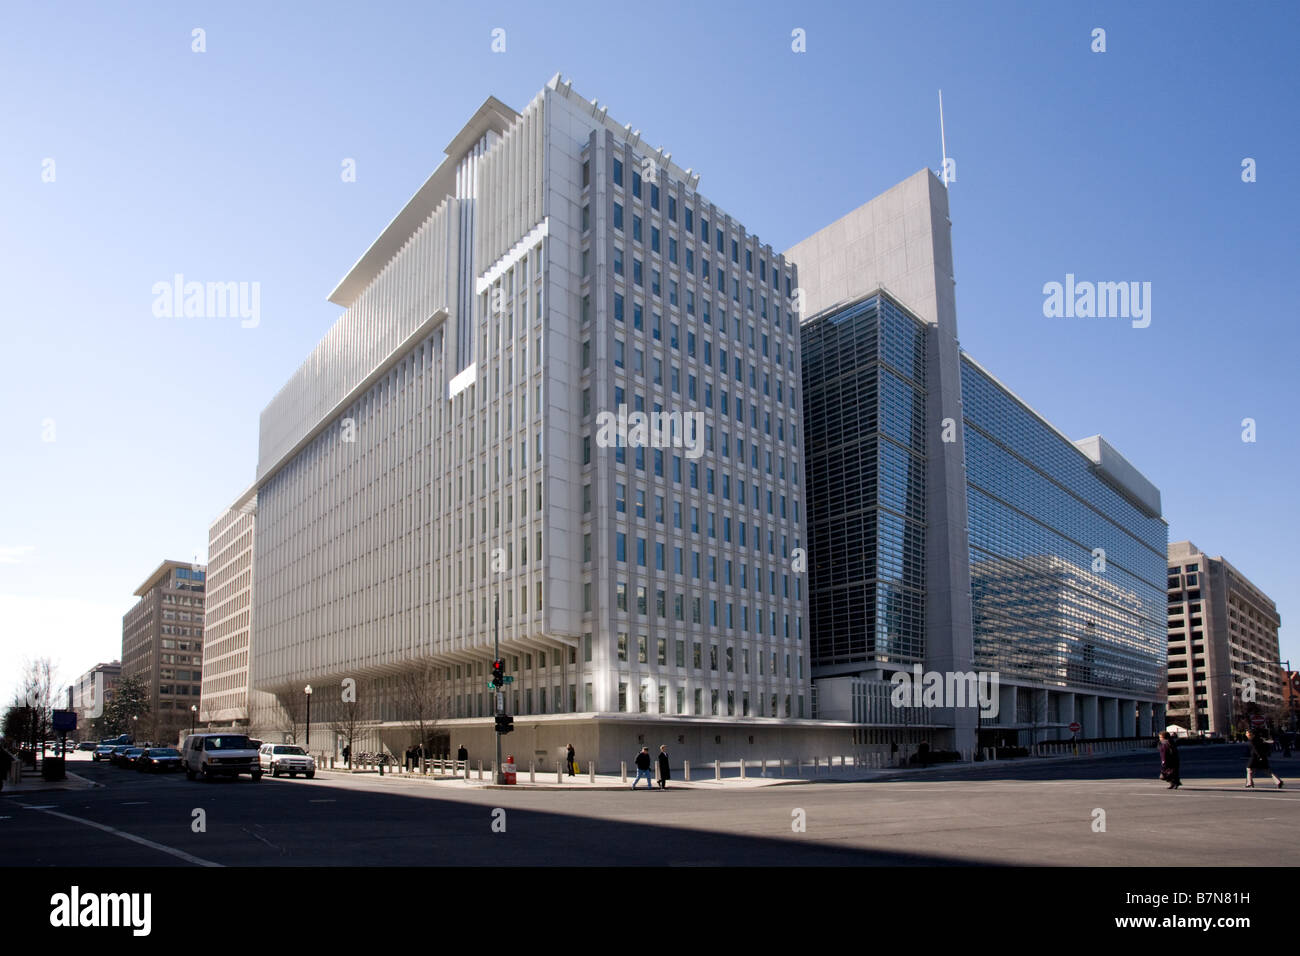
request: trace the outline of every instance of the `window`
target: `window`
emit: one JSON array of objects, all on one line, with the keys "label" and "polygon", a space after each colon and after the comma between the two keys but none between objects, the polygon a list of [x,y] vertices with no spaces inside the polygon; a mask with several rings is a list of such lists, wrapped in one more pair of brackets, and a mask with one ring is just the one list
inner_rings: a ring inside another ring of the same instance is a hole
[{"label": "window", "polygon": [[[615,157],[613,161],[613,183],[618,186],[623,186],[623,161]],[[584,185],[587,185],[587,163],[584,163]]]},{"label": "window", "polygon": [[624,227],[624,213],[623,206],[619,203],[615,202],[613,206],[613,225],[616,230],[622,231]]}]

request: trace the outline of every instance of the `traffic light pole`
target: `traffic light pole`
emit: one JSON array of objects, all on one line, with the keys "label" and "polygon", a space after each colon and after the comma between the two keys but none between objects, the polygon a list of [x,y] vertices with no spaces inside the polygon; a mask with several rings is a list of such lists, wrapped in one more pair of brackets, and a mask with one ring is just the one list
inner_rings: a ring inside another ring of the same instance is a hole
[{"label": "traffic light pole", "polygon": [[[494,783],[501,785],[505,783],[504,769],[502,763],[502,752],[501,735],[494,726],[494,734],[496,742],[496,756],[494,778]],[[494,661],[500,659],[499,646],[499,594],[494,599]],[[503,713],[501,705],[503,698],[503,692],[498,686],[494,691],[494,716]]]}]

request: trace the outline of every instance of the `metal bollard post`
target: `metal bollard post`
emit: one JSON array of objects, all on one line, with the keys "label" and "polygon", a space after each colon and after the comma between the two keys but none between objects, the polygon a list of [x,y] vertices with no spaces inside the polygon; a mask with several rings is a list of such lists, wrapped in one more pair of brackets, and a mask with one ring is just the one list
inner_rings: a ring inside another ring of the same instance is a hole
[{"label": "metal bollard post", "polygon": [[715,780],[719,781],[722,779],[721,774],[721,769],[719,760],[715,758],[714,764],[715,774]]},{"label": "metal bollard post", "polygon": [[746,764],[745,760],[742,756],[740,759],[740,779],[746,779]]},{"label": "metal bollard post", "polygon": [[594,784],[595,780],[596,773],[594,761],[589,761],[589,783]]},{"label": "metal bollard post", "polygon": [[620,767],[621,779],[622,783],[626,784],[627,780],[627,768],[626,761],[620,761]]},{"label": "metal bollard post", "polygon": [[557,777],[556,781],[558,785],[563,783],[563,765],[557,762],[557,767],[556,771]]},{"label": "metal bollard post", "polygon": [[535,783],[535,761],[530,760],[529,773],[529,777],[530,783]]},{"label": "metal bollard post", "polygon": [[780,760],[780,775],[783,779],[785,776],[785,759],[783,756]]},{"label": "metal bollard post", "polygon": [[685,782],[690,782],[690,763],[688,760],[684,762],[684,769],[683,773]]},{"label": "metal bollard post", "polygon": [[483,763],[481,759],[477,763],[477,769],[478,779],[481,781],[483,778]]},{"label": "metal bollard post", "polygon": [[767,775],[767,762],[766,758],[762,758],[760,766],[760,776],[765,778]]}]

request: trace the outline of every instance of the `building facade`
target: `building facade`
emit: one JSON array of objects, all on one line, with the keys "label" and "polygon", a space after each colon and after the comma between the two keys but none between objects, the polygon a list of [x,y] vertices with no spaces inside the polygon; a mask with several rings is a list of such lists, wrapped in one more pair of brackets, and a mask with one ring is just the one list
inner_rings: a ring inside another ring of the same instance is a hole
[{"label": "building facade", "polygon": [[150,713],[139,717],[145,726],[134,731],[137,736],[157,741],[168,738],[191,723],[200,699],[204,630],[205,565],[166,559],[134,592],[140,601],[123,617],[121,676],[141,678],[149,697]]},{"label": "building facade", "polygon": [[257,495],[250,488],[210,526],[206,582],[201,697],[198,720],[204,724],[247,728],[250,720],[249,682],[252,624],[253,548]]},{"label": "building facade", "polygon": [[1228,735],[1246,730],[1251,716],[1257,714],[1274,724],[1289,723],[1291,711],[1286,701],[1279,641],[1280,618],[1275,603],[1223,557],[1208,556],[1188,540],[1168,545],[1167,618],[1169,721],[1194,732]]},{"label": "building facade", "polygon": [[[926,169],[787,251],[798,271],[806,320],[802,329],[808,486],[811,645],[819,714],[866,723],[862,734],[871,745],[917,742],[968,753],[977,746],[1022,745],[1077,735],[1090,738],[1147,736],[1162,718],[1161,562],[1167,536],[1157,490],[1099,436],[1072,443],[958,347],[946,188]],[[878,706],[897,675],[935,673],[957,688],[964,677],[997,677],[996,700],[977,708],[951,694],[917,710],[910,698],[897,697],[892,713]]]},{"label": "building facade", "polygon": [[277,696],[287,713],[310,682],[314,720],[337,726],[350,685],[383,741],[405,747],[411,724],[402,671],[433,665],[442,722],[482,753],[490,744],[495,699],[486,683],[497,640],[513,681],[502,702],[526,729],[513,739],[544,758],[569,743],[609,760],[657,734],[690,759],[707,759],[739,738],[771,755],[798,746],[791,735],[826,732],[812,721],[804,581],[794,565],[801,547],[804,506],[799,329],[790,302],[796,276],[786,260],[698,192],[698,177],[556,78],[519,114],[491,97],[447,147],[447,158],[330,296],[347,311],[262,414],[254,528],[251,687]]},{"label": "building facade", "polygon": [[88,740],[92,737],[90,721],[102,715],[107,704],[112,698],[114,689],[122,671],[122,665],[119,661],[98,664],[81,675],[69,687],[69,708],[78,714],[78,739]]}]

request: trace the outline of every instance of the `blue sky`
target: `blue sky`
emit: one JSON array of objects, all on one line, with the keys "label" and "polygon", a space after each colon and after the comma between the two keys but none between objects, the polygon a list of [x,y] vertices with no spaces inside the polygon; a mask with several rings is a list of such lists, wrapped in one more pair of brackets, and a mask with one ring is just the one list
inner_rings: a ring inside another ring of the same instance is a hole
[{"label": "blue sky", "polygon": [[[957,163],[950,195],[961,344],[1070,437],[1102,433],[1160,488],[1171,535],[1225,556],[1279,603],[1284,655],[1300,666],[1294,555],[1296,432],[1296,235],[1300,196],[1290,164],[1299,151],[1293,42],[1300,20],[1295,4],[1126,3],[1050,4],[484,4],[142,4],[21,2],[0,9],[0,275],[8,294],[0,324],[0,502],[0,691],[6,694],[24,654],[50,654],[67,678],[120,652],[120,620],[137,586],[164,557],[205,560],[208,525],[253,479],[258,413],[341,312],[324,297],[442,159],[442,149],[489,93],[520,109],[556,70],[701,176],[700,191],[781,250],[923,167],[939,167],[937,89],[944,89],[948,153]],[[1151,282],[1152,323],[1043,317],[1043,285],[1070,273],[1083,280]],[[196,280],[260,283],[260,320],[158,318],[152,288],[179,273]],[[1256,160],[1258,182],[1242,183],[1243,158]],[[1243,418],[1256,420],[1257,441],[1241,441]],[[806,30],[806,53],[791,51],[793,29]],[[1106,30],[1106,52],[1090,50],[1095,27]],[[342,182],[343,160],[356,160],[356,182]],[[194,28],[205,30],[206,53],[192,52]],[[496,27],[505,31],[506,52],[491,52]]]}]

